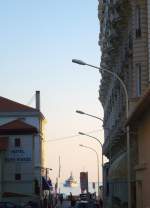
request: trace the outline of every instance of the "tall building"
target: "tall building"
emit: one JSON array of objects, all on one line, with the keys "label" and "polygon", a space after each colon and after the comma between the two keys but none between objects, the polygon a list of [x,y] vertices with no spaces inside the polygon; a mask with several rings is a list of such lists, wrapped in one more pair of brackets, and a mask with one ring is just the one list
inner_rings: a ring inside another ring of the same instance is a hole
[{"label": "tall building", "polygon": [[[139,151],[140,144],[139,133],[139,124],[136,124],[134,117],[137,113],[139,108],[137,107],[143,98],[148,95],[150,76],[150,4],[149,0],[99,0],[98,15],[100,22],[100,28],[99,43],[101,50],[101,68],[105,68],[116,73],[123,81],[127,89],[129,100],[129,121],[127,121],[126,114],[126,104],[124,91],[119,81],[113,76],[106,72],[102,72],[101,75],[102,76],[99,93],[99,97],[104,110],[104,127],[105,141],[103,147],[103,154],[109,159],[108,163],[104,165],[104,197],[105,207],[110,207],[114,204],[121,206],[127,207],[128,200],[127,171],[127,139],[126,124],[128,123],[131,128],[130,132],[131,160],[131,169],[132,203],[133,207],[148,207],[150,204],[146,204],[142,206],[139,206],[138,198],[139,196],[138,188],[143,182],[139,183],[137,177],[138,173],[136,168],[139,163],[139,155],[141,151]],[[145,192],[148,190],[144,187]],[[144,178],[139,180],[146,180]]]},{"label": "tall building", "polygon": [[43,170],[44,164],[44,127],[45,119],[40,110],[40,99],[39,90],[36,93],[36,108],[32,108],[28,106],[21,104],[3,97],[0,97],[0,201],[9,201],[13,202],[17,204],[25,203],[31,200],[38,202],[42,199],[43,193],[42,181],[45,179],[41,177],[44,176]]}]

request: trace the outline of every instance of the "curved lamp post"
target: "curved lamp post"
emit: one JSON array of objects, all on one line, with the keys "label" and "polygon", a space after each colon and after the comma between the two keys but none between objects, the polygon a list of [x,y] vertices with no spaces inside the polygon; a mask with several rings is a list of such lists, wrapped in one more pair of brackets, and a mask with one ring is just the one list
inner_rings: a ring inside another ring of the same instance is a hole
[{"label": "curved lamp post", "polygon": [[98,189],[98,200],[100,197],[100,192],[99,188],[100,184],[99,179],[99,159],[98,154],[96,150],[88,146],[86,146],[82,144],[78,145],[81,147],[82,147],[92,150],[94,152],[95,152],[97,160],[97,175]]},{"label": "curved lamp post", "polygon": [[[82,132],[78,132],[78,134],[89,137],[95,139],[100,145],[102,150],[103,145],[99,139],[95,137]],[[103,157],[103,151],[102,154],[102,178],[103,176],[103,164],[104,166]]]},{"label": "curved lamp post", "polygon": [[104,120],[99,117],[86,113],[80,110],[76,110],[76,114],[77,113],[89,116],[97,119],[102,121],[103,123],[103,121]]},{"label": "curved lamp post", "polygon": [[[76,110],[76,113],[88,116],[94,118],[95,118],[103,122],[104,124],[104,120],[101,118],[91,114],[86,113],[80,110]],[[106,127],[103,125],[103,129],[110,130],[110,128]]]},{"label": "curved lamp post", "polygon": [[[128,120],[129,116],[129,98],[126,86],[122,79],[118,76],[118,74],[105,68],[98,67],[87,63],[81,60],[73,59],[72,58],[72,62],[80,65],[84,65],[97,69],[101,72],[106,72],[113,76],[114,77],[118,80],[119,80],[120,83],[124,91],[126,103],[126,117]],[[129,125],[126,126],[127,140],[127,170],[128,176],[127,180],[128,184],[128,208],[131,208],[131,203],[132,205],[131,200],[131,175],[130,162],[131,164],[130,158],[131,160],[130,155],[130,129]]]}]

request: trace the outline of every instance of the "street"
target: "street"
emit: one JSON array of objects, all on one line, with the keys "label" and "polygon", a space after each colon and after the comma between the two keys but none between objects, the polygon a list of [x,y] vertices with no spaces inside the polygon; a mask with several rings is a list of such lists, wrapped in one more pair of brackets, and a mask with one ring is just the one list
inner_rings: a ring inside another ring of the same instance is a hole
[{"label": "street", "polygon": [[[94,200],[89,202],[85,201],[77,201],[75,205],[76,206],[71,207],[74,208],[95,208],[96,206],[95,201]],[[70,201],[66,200],[64,200],[62,204],[62,205],[59,203],[58,203],[56,208],[71,208]]]}]

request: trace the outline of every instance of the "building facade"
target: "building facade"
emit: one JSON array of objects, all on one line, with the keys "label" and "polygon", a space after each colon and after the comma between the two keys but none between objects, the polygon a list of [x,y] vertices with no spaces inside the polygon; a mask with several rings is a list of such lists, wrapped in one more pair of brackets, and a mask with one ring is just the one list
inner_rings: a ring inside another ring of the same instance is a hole
[{"label": "building facade", "polygon": [[149,185],[150,181],[149,177],[150,173],[150,152],[149,154],[150,142],[149,138],[150,132],[150,112],[149,108],[150,102],[150,89],[147,90],[147,91],[141,99],[134,110],[130,116],[128,120],[128,123],[131,127],[132,131],[136,132],[136,137],[138,148],[138,159],[135,167],[134,168],[135,172],[136,190],[136,207],[139,208],[146,208],[150,207],[150,199],[149,195],[150,191],[150,187]]},{"label": "building facade", "polygon": [[45,120],[44,116],[40,112],[39,90],[36,93],[36,108],[32,108],[19,103],[13,101],[3,97],[0,97],[0,167],[0,201],[11,201],[15,203],[25,203],[31,200],[39,202],[42,198],[43,194],[42,183],[42,176],[44,176],[43,170],[44,164],[44,134],[43,132]]},{"label": "building facade", "polygon": [[[149,65],[150,61],[150,20],[149,16],[150,4],[149,0],[99,0],[98,14],[100,22],[100,27],[99,44],[101,48],[101,68],[105,68],[116,73],[123,81],[127,89],[129,100],[129,116],[133,112],[145,93],[149,89],[150,71]],[[110,207],[116,204],[126,207],[128,202],[127,173],[127,145],[126,124],[127,120],[126,115],[126,104],[124,91],[119,81],[113,76],[105,72],[101,72],[102,77],[100,86],[99,97],[104,109],[104,119],[105,141],[103,147],[103,154],[109,159],[109,163],[104,166],[104,197],[105,207]],[[137,207],[137,194],[136,173],[135,168],[138,163],[139,155],[139,146],[137,136],[137,129],[135,128],[130,132],[131,150],[131,170],[132,192],[132,203],[133,207]]]}]

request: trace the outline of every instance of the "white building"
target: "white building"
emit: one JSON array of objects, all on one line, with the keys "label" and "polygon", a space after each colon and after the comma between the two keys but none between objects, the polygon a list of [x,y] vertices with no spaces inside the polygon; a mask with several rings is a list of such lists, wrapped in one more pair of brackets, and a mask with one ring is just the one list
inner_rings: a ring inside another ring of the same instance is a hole
[{"label": "white building", "polygon": [[24,203],[30,200],[34,200],[39,201],[42,197],[42,178],[44,163],[44,140],[43,129],[45,120],[44,116],[40,113],[40,99],[39,90],[36,93],[36,108],[32,108],[5,98],[0,96],[0,201],[11,201],[15,203]]}]

